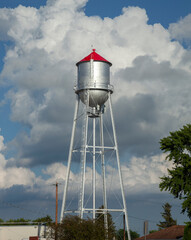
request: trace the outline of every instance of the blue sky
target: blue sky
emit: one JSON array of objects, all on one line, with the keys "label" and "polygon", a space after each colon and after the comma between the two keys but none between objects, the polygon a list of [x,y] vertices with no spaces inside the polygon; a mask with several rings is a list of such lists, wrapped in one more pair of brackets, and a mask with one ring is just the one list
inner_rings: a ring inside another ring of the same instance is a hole
[{"label": "blue sky", "polygon": [[[169,23],[175,22],[190,13],[191,5],[190,0],[173,0],[175,1],[169,0],[167,1],[163,0],[159,1],[147,0],[120,0],[116,1],[104,0],[99,0],[95,1],[93,0],[89,0],[85,8],[85,13],[89,16],[97,15],[103,17],[108,17],[113,18],[121,14],[122,7],[133,6],[138,6],[146,9],[149,19],[149,24],[157,23],[161,23],[164,27],[168,27]],[[0,5],[1,8],[7,7],[10,8],[14,8],[21,4],[25,6],[31,6],[37,8],[46,4],[46,0],[32,0],[28,1],[22,0],[14,0],[16,1],[8,0],[1,0]]]},{"label": "blue sky", "polygon": [[[175,200],[167,193],[160,193],[158,187],[159,179],[171,165],[164,161],[165,157],[160,151],[158,141],[163,137],[190,121],[191,110],[189,104],[190,100],[191,55],[190,51],[191,35],[190,27],[191,21],[191,2],[187,0],[120,0],[116,1],[102,0],[72,0],[64,1],[60,0],[50,1],[46,6],[46,1],[33,0],[13,1],[2,0],[0,4],[0,71],[0,151],[0,173],[2,177],[0,183],[1,203],[2,218],[28,217],[27,209],[33,209],[32,219],[39,214],[46,208],[54,218],[54,194],[51,185],[58,180],[63,181],[69,144],[75,97],[73,90],[76,76],[76,68],[75,63],[90,53],[92,45],[97,49],[98,53],[113,63],[111,70],[111,79],[115,89],[113,96],[113,104],[121,159],[130,218],[130,227],[141,233],[144,220],[149,220],[150,229],[156,229],[156,224],[161,218],[162,205],[167,201],[171,202],[173,215],[181,225],[187,220],[186,216],[180,214],[180,202]],[[9,202],[14,203],[17,207],[22,205],[25,211],[19,211],[15,208],[10,208]],[[73,181],[76,181],[76,171],[73,167]],[[62,190],[60,186],[59,199],[59,205],[61,202]],[[115,173],[115,167],[111,166],[109,172]],[[119,189],[114,185],[114,191]],[[16,197],[15,191],[19,193]]]},{"label": "blue sky", "polygon": [[[158,23],[162,24],[167,29],[170,23],[176,22],[190,13],[191,9],[191,2],[188,0],[169,0],[167,1],[163,0],[159,1],[147,0],[122,0],[116,1],[104,0],[89,0],[84,9],[87,16],[96,16],[114,18],[119,15],[120,15],[123,7],[134,6],[138,6],[146,10],[148,17],[148,24],[153,24]],[[9,106],[5,105],[0,111],[4,118],[0,120],[2,130],[5,129],[4,134],[6,136],[5,141],[10,141],[21,129],[20,124],[13,122],[9,122],[10,117],[10,113]],[[32,0],[28,1],[22,0],[15,1],[9,0],[2,0],[0,3],[0,8],[15,8],[21,5],[29,7],[41,8],[40,7],[46,5],[46,0]],[[5,55],[6,46],[12,43],[5,41],[0,41],[0,70],[3,66],[3,59]],[[6,86],[2,86],[0,90],[2,96],[7,90]]]},{"label": "blue sky", "polygon": [[164,27],[168,27],[169,23],[175,22],[179,20],[180,18],[186,16],[189,12],[190,14],[191,4],[189,0],[180,1],[182,0],[173,0],[175,1],[169,0],[165,1],[165,0],[158,1],[148,0],[125,0],[113,1],[105,0],[103,1],[99,0],[97,1],[89,0],[85,8],[88,16],[94,15],[98,15],[102,17],[109,17],[113,18],[121,14],[121,10],[123,7],[134,6],[138,6],[145,9],[148,15],[149,19],[148,23],[150,24],[159,23],[163,25]]},{"label": "blue sky", "polygon": [[7,8],[14,8],[18,6],[18,5],[29,6],[37,8],[46,4],[46,0],[39,0],[41,1],[35,0],[26,1],[24,0],[13,1],[9,0],[2,0],[0,4],[1,9],[2,8],[6,7]]}]

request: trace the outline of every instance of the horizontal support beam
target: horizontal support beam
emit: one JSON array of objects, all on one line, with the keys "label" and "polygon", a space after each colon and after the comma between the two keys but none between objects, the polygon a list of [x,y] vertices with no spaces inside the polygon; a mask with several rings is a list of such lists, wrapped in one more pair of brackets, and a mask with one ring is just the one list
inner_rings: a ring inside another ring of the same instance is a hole
[{"label": "horizontal support beam", "polygon": [[[116,150],[116,147],[115,146],[111,147],[107,146],[95,146],[96,148],[103,149],[109,149]],[[93,146],[89,145],[87,145],[87,148],[93,148]]]},{"label": "horizontal support beam", "polygon": [[[96,209],[94,210],[98,213],[107,212],[125,212],[125,210],[123,209]],[[93,209],[91,208],[86,208],[88,209],[83,209],[84,214],[85,213],[89,213],[93,211]],[[79,213],[79,211],[77,210],[69,210],[67,211],[63,212],[65,213]]]}]

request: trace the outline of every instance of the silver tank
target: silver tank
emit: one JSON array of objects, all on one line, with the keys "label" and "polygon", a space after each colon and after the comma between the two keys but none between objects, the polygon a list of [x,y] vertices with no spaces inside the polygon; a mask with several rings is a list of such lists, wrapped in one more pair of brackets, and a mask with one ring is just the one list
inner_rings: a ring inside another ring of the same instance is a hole
[{"label": "silver tank", "polygon": [[96,107],[101,106],[107,101],[108,97],[108,91],[112,92],[112,89],[110,83],[110,69],[111,63],[106,60],[107,61],[97,61],[99,60],[90,59],[90,61],[81,61],[76,64],[78,68],[78,73],[77,86],[76,93],[79,94],[81,100],[85,105],[86,103],[88,94],[89,94],[89,98],[88,102],[90,107]]}]

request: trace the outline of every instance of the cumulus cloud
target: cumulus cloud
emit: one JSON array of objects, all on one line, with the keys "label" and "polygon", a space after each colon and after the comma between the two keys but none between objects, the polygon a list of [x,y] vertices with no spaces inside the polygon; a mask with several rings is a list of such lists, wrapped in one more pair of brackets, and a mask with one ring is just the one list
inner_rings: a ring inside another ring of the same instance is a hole
[{"label": "cumulus cloud", "polygon": [[159,188],[158,187],[160,181],[160,177],[161,177],[167,174],[167,169],[172,169],[172,163],[164,160],[166,156],[165,154],[161,154],[159,155],[155,155],[155,156],[139,158],[135,157],[132,157],[130,163],[126,166],[123,167],[123,170],[124,184],[129,191],[134,193],[137,192],[159,192]]},{"label": "cumulus cloud", "polygon": [[27,186],[31,187],[34,184],[35,180],[35,174],[27,168],[19,167],[20,168],[14,167],[6,167],[7,161],[9,160],[6,160],[4,155],[3,155],[2,151],[5,150],[4,140],[3,136],[0,136],[0,188],[2,189],[6,189],[11,187],[15,185],[20,185]]},{"label": "cumulus cloud", "polygon": [[[126,162],[122,162],[121,166],[123,179],[124,188],[126,193],[130,194],[134,194],[142,192],[153,193],[153,192],[158,193],[159,191],[158,185],[161,177],[167,174],[167,169],[172,169],[172,163],[168,161],[165,161],[166,154],[160,154],[155,156],[147,157],[131,157],[130,161]],[[61,189],[60,187],[61,193],[65,183],[65,179],[67,168],[64,164],[60,163],[53,163],[47,167],[43,170],[43,174],[47,176],[45,180],[38,181],[38,185],[36,191],[43,193],[53,194],[49,186],[57,182],[62,184]],[[106,168],[106,176],[107,194],[111,197],[113,193],[118,193],[120,196],[119,174],[116,166],[116,160],[114,164],[108,164]],[[79,166],[78,164],[77,171],[73,169],[70,174],[69,189],[70,189],[69,194],[73,196],[77,199],[79,195],[78,193],[81,185],[80,184],[81,175],[79,171]],[[85,193],[90,196],[92,192],[92,168],[88,166],[86,169]],[[101,172],[99,168],[99,164],[97,161],[96,170],[96,192],[97,196],[102,196],[102,179]],[[114,161],[114,159],[111,160]]]},{"label": "cumulus cloud", "polygon": [[[161,138],[167,135],[169,131],[175,130],[184,124],[189,122],[191,111],[189,104],[190,99],[189,92],[191,88],[190,79],[190,72],[180,67],[173,67],[169,61],[163,61],[159,63],[151,58],[150,56],[139,56],[132,62],[132,66],[121,69],[115,73],[114,78],[116,82],[121,82],[116,87],[114,107],[118,133],[119,135],[119,146],[126,148],[134,154],[147,155],[154,152],[159,151],[159,145],[158,143]],[[126,131],[124,131],[124,127],[120,127],[125,125]]]},{"label": "cumulus cloud", "polygon": [[[50,186],[57,182],[63,185],[58,189],[61,193],[65,183],[65,179],[67,168],[64,164],[58,162],[51,164],[45,168],[41,170],[41,175],[45,177],[37,177],[33,171],[23,167],[8,167],[6,162],[13,161],[12,159],[6,159],[2,153],[5,149],[4,140],[3,136],[0,136],[0,189],[7,189],[12,187],[18,185],[26,187],[27,192],[36,192],[41,195],[47,194],[51,196],[54,194]],[[156,185],[158,185],[160,177],[167,173],[167,168],[172,168],[172,163],[165,161],[165,154],[150,157],[146,157],[142,158],[132,157],[129,162],[122,163],[122,168],[124,184],[126,190],[131,193],[136,193],[137,191],[144,190],[149,192],[155,188],[155,191],[157,191]],[[107,165],[106,177],[106,181],[108,186],[112,186],[112,191],[116,192],[120,190],[118,172],[115,166]],[[76,170],[72,169],[70,175],[70,179],[69,186],[72,186],[70,194],[75,195],[76,198],[78,197],[77,193],[80,187],[80,182],[81,176],[79,172],[79,162]],[[86,172],[86,193],[91,195],[92,187],[92,169],[89,167],[87,167]],[[97,167],[96,176],[96,181],[97,183],[96,190],[100,196],[102,192],[102,180],[101,173]],[[112,192],[108,187],[108,193]]]},{"label": "cumulus cloud", "polygon": [[172,38],[177,40],[181,42],[183,42],[184,41],[189,43],[191,40],[191,31],[190,26],[191,18],[191,14],[190,14],[185,17],[180,19],[177,23],[173,23],[169,25],[169,31],[171,35]]},{"label": "cumulus cloud", "polygon": [[[16,169],[17,175],[23,171],[23,178],[29,177],[32,181],[34,175],[25,167],[34,166],[40,166],[50,164],[50,169],[54,169],[57,177],[65,174],[65,167],[60,165],[51,165],[55,162],[66,161],[71,130],[75,97],[73,90],[76,80],[76,68],[75,63],[90,53],[92,45],[97,49],[98,53],[113,63],[111,70],[111,83],[115,86],[115,91],[112,97],[122,163],[125,155],[130,154],[128,160],[137,163],[138,159],[145,162],[147,158],[154,160],[150,157],[159,155],[159,148],[158,143],[161,137],[167,135],[169,131],[175,130],[190,120],[191,109],[189,104],[191,87],[190,79],[191,75],[191,63],[188,50],[183,48],[179,42],[170,40],[178,35],[178,31],[172,26],[167,30],[159,24],[149,25],[146,11],[138,7],[132,7],[124,8],[120,16],[113,18],[87,17],[82,9],[88,1],[76,0],[49,0],[47,5],[38,9],[20,6],[14,9],[0,9],[0,29],[3,33],[1,40],[9,40],[13,43],[8,47],[4,61],[4,66],[0,75],[0,82],[9,85],[9,90],[6,95],[6,100],[10,102],[11,112],[10,120],[21,123],[24,127],[22,133],[18,134],[7,146],[13,148],[16,155],[8,166]],[[184,20],[184,27],[190,20],[189,14]],[[50,174],[48,167],[43,174]],[[157,158],[158,163],[160,168],[161,158]],[[49,181],[53,180],[54,176],[49,176]],[[186,37],[180,32],[181,37]],[[155,181],[153,176],[150,180]],[[56,168],[60,169],[58,174]]]},{"label": "cumulus cloud", "polygon": [[[145,157],[131,157],[130,161],[126,162],[122,162],[121,166],[123,179],[124,188],[126,193],[130,194],[134,194],[142,192],[153,193],[159,193],[159,187],[160,177],[161,177],[167,174],[167,169],[172,169],[172,163],[168,161],[165,161],[166,154],[160,154],[155,156]],[[119,174],[115,164],[108,164],[106,168],[106,177],[107,193],[110,197],[114,193],[118,193],[120,196]],[[49,177],[46,182],[46,184],[49,184],[57,182],[64,183],[65,179],[64,177],[66,174],[66,166],[60,163],[52,164],[44,170],[44,174],[48,175]],[[80,182],[81,176],[79,172],[71,171],[70,179],[69,184],[70,190],[70,194],[75,195],[76,199],[78,197],[78,193],[80,186]],[[86,172],[86,184],[85,190],[86,194],[91,195],[92,191],[92,169],[89,167],[87,167]],[[96,175],[96,191],[99,197],[102,195],[102,177],[97,162]]]}]

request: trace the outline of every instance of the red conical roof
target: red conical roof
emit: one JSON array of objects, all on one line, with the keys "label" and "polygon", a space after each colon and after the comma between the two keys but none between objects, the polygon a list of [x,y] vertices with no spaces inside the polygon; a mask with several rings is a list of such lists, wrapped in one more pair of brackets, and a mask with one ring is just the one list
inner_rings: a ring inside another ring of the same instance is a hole
[{"label": "red conical roof", "polygon": [[78,64],[75,65],[77,65],[82,62],[86,62],[91,60],[92,59],[95,61],[99,61],[106,62],[111,65],[112,65],[112,64],[101,56],[95,52],[97,50],[93,49],[92,48],[92,53],[91,53],[80,61],[76,63]]}]

